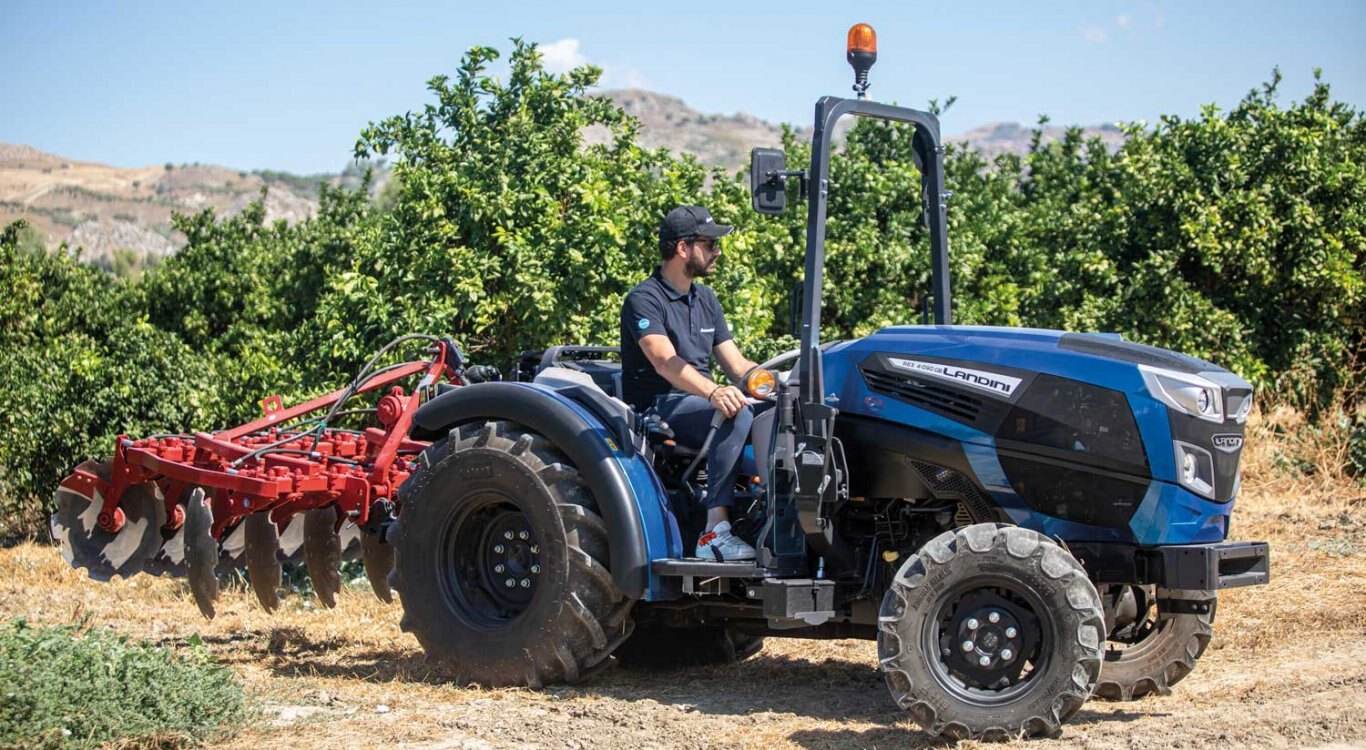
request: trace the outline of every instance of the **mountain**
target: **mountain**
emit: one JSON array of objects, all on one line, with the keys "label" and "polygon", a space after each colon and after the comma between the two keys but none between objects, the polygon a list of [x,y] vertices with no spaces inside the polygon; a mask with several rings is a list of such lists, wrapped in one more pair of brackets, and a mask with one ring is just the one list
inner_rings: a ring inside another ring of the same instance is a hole
[{"label": "mountain", "polygon": [[[608,98],[642,122],[640,144],[650,148],[664,147],[693,154],[705,164],[739,169],[748,164],[750,149],[755,146],[778,146],[781,139],[781,126],[742,112],[729,115],[700,113],[676,97],[635,89],[603,91],[596,95]],[[999,122],[984,125],[957,136],[948,136],[947,141],[978,150],[989,160],[1002,153],[1024,154],[1028,152],[1034,128],[1017,123]],[[1085,135],[1097,135],[1114,149],[1123,139],[1122,131],[1113,124],[1083,127]],[[1042,129],[1044,141],[1061,139],[1066,127],[1046,126]],[[836,140],[853,125],[853,118],[844,118],[836,126]],[[603,143],[607,141],[605,130],[587,133],[589,142]],[[795,129],[800,139],[810,139],[810,125]]]},{"label": "mountain", "polygon": [[302,176],[270,171],[249,172],[208,165],[172,165],[126,168],[72,160],[23,145],[0,143],[0,226],[24,217],[51,247],[63,242],[81,250],[81,258],[109,268],[113,265],[114,249],[129,248],[140,258],[160,258],[175,251],[185,240],[170,226],[172,212],[191,213],[211,206],[219,216],[234,216],[265,192],[266,220],[300,221],[315,214],[319,184],[358,185],[361,170],[353,166],[342,173]]},{"label": "mountain", "polygon": [[[1010,122],[997,122],[978,127],[960,135],[949,137],[947,141],[977,150],[989,161],[999,155],[1007,153],[1022,155],[1028,153],[1036,127]],[[1117,149],[1124,141],[1123,131],[1115,124],[1082,127],[1083,135],[1087,137],[1097,136],[1112,150]],[[1062,126],[1046,125],[1041,128],[1043,142],[1054,141],[1064,138],[1067,128]]]}]

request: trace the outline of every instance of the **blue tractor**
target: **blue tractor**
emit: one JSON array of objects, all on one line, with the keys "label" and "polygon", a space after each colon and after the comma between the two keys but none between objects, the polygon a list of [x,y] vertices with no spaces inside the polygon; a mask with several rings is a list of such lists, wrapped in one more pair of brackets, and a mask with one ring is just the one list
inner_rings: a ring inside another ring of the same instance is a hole
[{"label": "blue tractor", "polygon": [[[563,346],[525,355],[508,381],[475,383],[434,396],[416,412],[412,438],[433,441],[399,494],[393,581],[404,602],[403,627],[464,680],[497,686],[578,682],[611,663],[658,665],[742,660],[773,637],[876,639],[880,665],[894,700],[931,733],[978,740],[1053,733],[1093,695],[1118,701],[1163,692],[1190,672],[1211,639],[1218,590],[1268,581],[1268,544],[1225,541],[1239,484],[1239,458],[1254,391],[1244,379],[1209,362],[1104,334],[951,325],[942,140],[934,114],[867,101],[863,94],[875,52],[871,28],[859,24],[849,33],[858,99],[823,98],[817,101],[810,168],[787,171],[781,152],[756,148],[750,167],[755,209],[772,214],[784,210],[786,178],[799,178],[809,195],[799,348],[750,372],[742,388],[771,405],[753,422],[751,472],[743,472],[734,526],[758,551],[755,562],[717,562],[691,557],[701,519],[694,513],[705,467],[698,453],[675,444],[667,424],[627,407],[616,395],[618,365],[607,348]],[[819,342],[823,250],[832,126],[846,114],[911,124],[922,175],[933,264],[934,325],[890,327],[856,341]]]}]

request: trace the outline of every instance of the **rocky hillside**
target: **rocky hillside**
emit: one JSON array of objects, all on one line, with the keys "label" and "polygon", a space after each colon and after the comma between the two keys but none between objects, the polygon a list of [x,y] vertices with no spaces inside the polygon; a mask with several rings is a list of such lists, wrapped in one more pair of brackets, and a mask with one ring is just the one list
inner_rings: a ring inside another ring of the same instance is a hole
[{"label": "rocky hillside", "polygon": [[272,172],[253,173],[216,166],[169,164],[137,168],[120,168],[102,164],[75,161],[26,146],[0,143],[0,226],[24,217],[51,247],[65,241],[86,260],[111,268],[115,249],[130,249],[140,258],[158,258],[175,251],[184,240],[170,226],[172,212],[189,213],[211,207],[221,216],[235,215],[264,193],[267,220],[301,221],[315,213],[318,183],[341,184],[358,180],[358,174],[298,176]]},{"label": "rocky hillside", "polygon": [[[737,169],[748,163],[749,151],[753,146],[775,146],[781,141],[781,126],[742,112],[730,115],[699,113],[678,98],[653,92],[632,89],[603,91],[601,95],[609,98],[642,122],[641,144],[651,148],[663,147],[695,154],[703,163]],[[1032,138],[1032,127],[1016,123],[991,123],[949,138],[950,142],[964,144],[981,152],[989,159],[1004,153],[1027,154]],[[1123,140],[1122,132],[1114,125],[1084,127],[1086,135],[1098,135],[1114,148]],[[1043,133],[1046,141],[1061,138],[1066,129],[1059,126],[1046,126]],[[837,136],[853,124],[847,117],[837,125]],[[589,133],[590,141],[605,142],[605,133]],[[810,126],[803,126],[797,131],[800,136],[809,138]]]}]

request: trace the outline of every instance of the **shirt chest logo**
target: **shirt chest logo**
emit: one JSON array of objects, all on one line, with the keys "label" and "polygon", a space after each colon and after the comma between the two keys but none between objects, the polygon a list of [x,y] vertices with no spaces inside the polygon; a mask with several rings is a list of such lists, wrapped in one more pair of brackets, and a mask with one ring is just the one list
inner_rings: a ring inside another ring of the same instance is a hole
[{"label": "shirt chest logo", "polygon": [[709,333],[714,333],[715,329],[714,327],[710,328],[704,328],[700,329],[700,333],[706,334]]}]

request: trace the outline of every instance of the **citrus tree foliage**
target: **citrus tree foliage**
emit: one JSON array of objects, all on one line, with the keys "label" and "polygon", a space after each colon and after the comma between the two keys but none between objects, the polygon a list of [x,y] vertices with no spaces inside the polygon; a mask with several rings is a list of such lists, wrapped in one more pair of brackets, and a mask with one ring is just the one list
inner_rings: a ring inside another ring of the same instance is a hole
[{"label": "citrus tree foliage", "polygon": [[141,317],[138,290],[116,281],[103,271],[75,262],[65,253],[30,253],[17,248],[17,224],[0,235],[0,318],[0,479],[0,536],[39,529],[45,505],[57,481],[82,459],[110,454],[115,437],[122,432],[146,434],[201,424],[216,415],[208,407],[216,390],[212,376],[201,367],[203,359],[174,334],[155,327]]},{"label": "citrus tree foliage", "polygon": [[[369,241],[360,245],[352,267],[332,278],[322,303],[323,343],[337,356],[353,359],[399,330],[453,333],[472,351],[504,362],[519,350],[563,341],[607,342],[616,340],[620,296],[655,264],[656,226],[667,206],[699,199],[706,173],[696,162],[640,148],[635,142],[638,125],[607,100],[585,96],[600,71],[586,66],[562,76],[545,72],[534,46],[517,42],[510,56],[505,82],[486,71],[499,54],[491,48],[471,49],[453,80],[441,75],[428,84],[436,102],[417,112],[391,117],[364,129],[356,157],[394,154],[398,194],[392,211],[378,222]],[[604,128],[610,135],[607,145],[584,145],[584,128]]]},{"label": "citrus tree foliage", "polygon": [[[224,220],[209,211],[176,219],[188,245],[139,279],[114,279],[58,253],[35,250],[19,224],[0,235],[0,395],[0,499],[6,521],[37,526],[57,478],[83,458],[109,455],[114,436],[224,426],[254,417],[261,398],[278,392],[291,402],[337,387],[383,343],[405,332],[452,336],[476,361],[506,368],[518,352],[558,343],[616,344],[621,297],[658,263],[657,222],[674,204],[701,203],[738,231],[726,239],[714,286],[743,350],[756,361],[789,346],[790,291],[803,276],[806,208],[791,182],[786,216],[755,215],[744,176],[706,169],[693,158],[638,146],[638,122],[591,93],[600,71],[588,65],[559,76],[545,71],[534,45],[514,42],[502,76],[490,72],[497,50],[471,49],[454,75],[430,80],[431,104],[372,124],[359,135],[356,157],[394,159],[394,178],[379,209],[360,190],[323,190],[317,217],[295,225],[268,224],[260,204]],[[1213,359],[1264,385],[1298,388],[1304,403],[1323,403],[1332,389],[1358,388],[1366,310],[1366,124],[1320,81],[1306,100],[1283,107],[1276,98],[1277,77],[1231,109],[1131,126],[1115,151],[1073,129],[1060,142],[1035,143],[1028,154],[985,161],[973,150],[950,148],[946,158],[954,316],[961,323],[1103,331]],[[930,266],[918,175],[906,126],[860,121],[832,160],[821,323],[824,340],[867,335],[886,325],[919,323],[928,308]],[[810,147],[787,132],[784,144],[792,169],[810,163]]]}]

